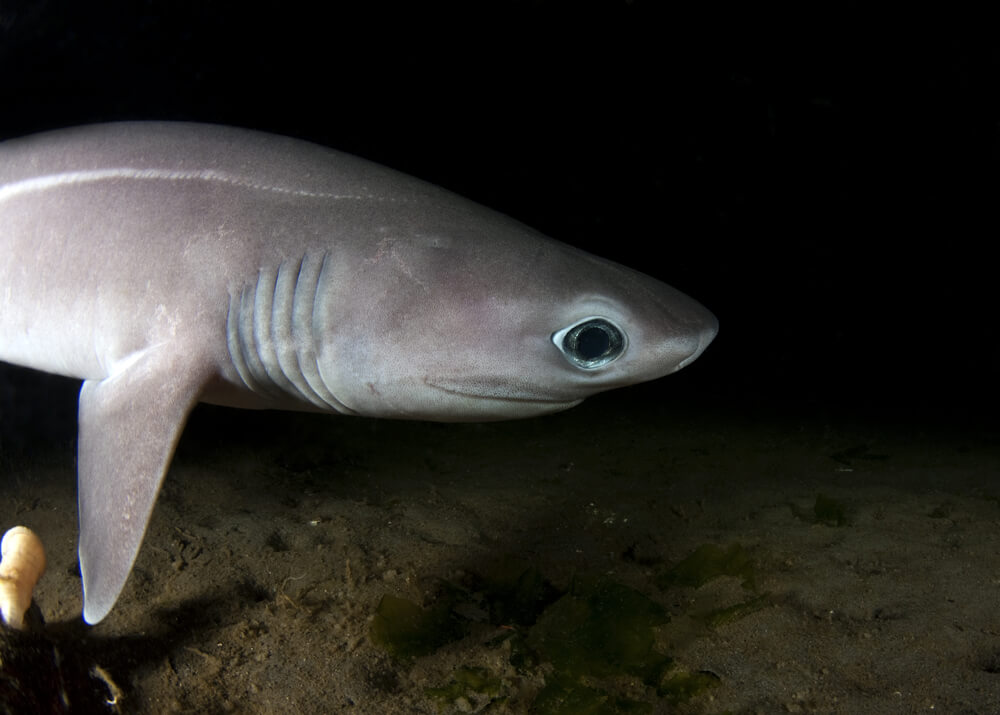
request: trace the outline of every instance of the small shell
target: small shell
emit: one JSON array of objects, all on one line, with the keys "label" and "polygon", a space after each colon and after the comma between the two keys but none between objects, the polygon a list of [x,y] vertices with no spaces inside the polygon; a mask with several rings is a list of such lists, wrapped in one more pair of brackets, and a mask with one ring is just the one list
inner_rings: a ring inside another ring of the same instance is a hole
[{"label": "small shell", "polygon": [[11,627],[19,630],[24,628],[24,616],[31,603],[33,589],[46,569],[46,557],[42,543],[36,534],[24,526],[16,526],[5,533],[0,544],[0,554],[3,558],[0,562],[0,614],[5,622]]}]

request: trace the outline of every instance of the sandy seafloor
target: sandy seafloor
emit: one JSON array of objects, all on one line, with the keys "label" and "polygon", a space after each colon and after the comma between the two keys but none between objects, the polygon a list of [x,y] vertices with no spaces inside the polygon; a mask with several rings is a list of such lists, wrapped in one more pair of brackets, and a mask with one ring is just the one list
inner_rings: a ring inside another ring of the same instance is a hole
[{"label": "sandy seafloor", "polygon": [[[642,387],[594,398],[572,411],[542,419],[482,425],[445,425],[198,408],[185,434],[132,575],[114,611],[95,628],[72,628],[70,645],[102,666],[124,691],[122,712],[354,712],[358,713],[537,712],[536,698],[560,671],[543,654],[522,658],[530,625],[492,621],[484,584],[500,564],[522,564],[544,577],[547,609],[578,582],[612,584],[612,592],[663,607],[662,624],[602,623],[598,628],[650,630],[653,656],[670,656],[660,682],[693,676],[700,685],[691,695],[663,690],[628,672],[570,674],[585,698],[548,712],[765,713],[1000,713],[1000,449],[987,431],[967,430],[816,410],[733,408],[670,400],[669,381],[638,400]],[[20,456],[3,459],[0,524],[29,524],[48,545],[49,569],[36,592],[49,629],[80,621],[81,597],[76,562],[76,511],[72,437],[41,449],[30,439]],[[431,606],[450,592],[452,639],[417,657],[394,657],[371,639],[373,618],[386,594]],[[692,586],[663,580],[673,566],[705,544],[742,548],[745,569]],[[833,505],[834,517],[816,519],[817,497]],[[462,672],[484,679],[470,687]]]}]

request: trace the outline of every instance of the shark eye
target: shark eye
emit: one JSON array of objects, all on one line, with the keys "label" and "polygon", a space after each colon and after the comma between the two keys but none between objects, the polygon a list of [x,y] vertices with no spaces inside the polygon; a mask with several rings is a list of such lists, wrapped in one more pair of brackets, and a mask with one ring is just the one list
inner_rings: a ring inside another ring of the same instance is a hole
[{"label": "shark eye", "polygon": [[605,366],[615,360],[625,352],[627,341],[624,332],[607,319],[599,317],[588,317],[568,327],[558,331],[552,335],[552,340],[569,362],[583,369],[590,370]]}]

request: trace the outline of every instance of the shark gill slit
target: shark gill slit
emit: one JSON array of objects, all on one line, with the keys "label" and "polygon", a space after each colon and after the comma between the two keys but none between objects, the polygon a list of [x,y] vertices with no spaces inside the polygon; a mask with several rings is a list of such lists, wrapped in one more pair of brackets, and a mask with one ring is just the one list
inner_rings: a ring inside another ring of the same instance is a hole
[{"label": "shark gill slit", "polygon": [[227,350],[231,361],[241,379],[245,385],[250,386],[248,381],[250,378],[249,369],[243,356],[240,344],[239,332],[240,298],[230,292],[230,300],[226,318]]},{"label": "shark gill slit", "polygon": [[325,252],[322,257],[307,254],[299,261],[284,261],[276,268],[262,268],[255,282],[244,287],[238,299],[233,295],[227,320],[227,343],[232,362],[246,387],[257,394],[276,399],[292,397],[323,409],[332,409],[341,413],[354,414],[352,410],[336,399],[322,379],[317,362],[317,323],[318,289],[327,257]]},{"label": "shark gill slit", "polygon": [[241,376],[244,382],[251,391],[269,397],[276,397],[279,393],[269,379],[254,342],[254,307],[256,300],[256,285],[246,285],[241,291],[237,317],[237,340],[239,360],[246,367],[245,372],[241,372]]},{"label": "shark gill slit", "polygon": [[272,341],[275,347],[276,369],[293,385],[294,391],[313,404],[319,407],[326,406],[317,397],[302,375],[297,354],[293,310],[297,278],[300,273],[305,256],[297,262],[284,261],[279,265],[275,282],[270,321]]},{"label": "shark gill slit", "polygon": [[278,358],[278,352],[283,347],[276,341],[275,328],[275,304],[279,299],[278,292],[282,263],[276,270],[270,267],[263,267],[259,270],[254,303],[253,340],[268,380],[281,393],[294,396],[300,399],[308,399],[308,396],[302,394],[292,380],[284,372]]},{"label": "shark gill slit", "polygon": [[318,406],[333,409],[339,412],[351,414],[351,410],[336,399],[323,380],[318,368],[317,355],[318,345],[321,335],[314,328],[314,314],[317,297],[320,292],[320,280],[327,256],[325,251],[321,256],[307,253],[300,263],[291,286],[292,290],[290,305],[291,346],[294,350],[296,376],[301,383],[303,392],[310,395],[311,401]]},{"label": "shark gill slit", "polygon": [[[296,344],[299,348],[299,365],[306,380],[323,402],[333,409],[344,414],[358,414],[338,399],[331,391],[324,380],[319,368],[318,357],[324,334],[323,323],[319,314],[323,304],[321,287],[327,283],[325,278],[330,256],[328,251],[324,251],[319,260],[309,261],[308,254],[296,282],[297,288],[301,286],[305,289],[300,302],[296,291],[296,311],[297,319],[294,323],[307,332],[301,341],[296,340]],[[311,269],[307,272],[303,272],[307,265]],[[313,270],[312,264],[317,264]]]},{"label": "shark gill slit", "polygon": [[318,272],[309,268],[317,260],[307,253],[298,263],[284,262],[279,268],[273,315],[271,323],[277,349],[278,366],[284,375],[294,386],[295,392],[303,399],[322,409],[347,410],[329,392],[317,373],[315,381],[310,380],[308,367],[316,362],[316,351],[310,310],[303,315],[301,304],[312,306],[317,289]]}]

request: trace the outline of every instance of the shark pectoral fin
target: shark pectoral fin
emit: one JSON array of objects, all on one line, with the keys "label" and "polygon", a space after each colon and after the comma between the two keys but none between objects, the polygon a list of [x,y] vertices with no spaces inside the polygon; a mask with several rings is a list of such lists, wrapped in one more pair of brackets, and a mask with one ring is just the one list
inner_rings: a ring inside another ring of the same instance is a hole
[{"label": "shark pectoral fin", "polygon": [[78,487],[80,528],[79,557],[84,593],[83,620],[92,625],[102,620],[114,605],[128,577],[143,538],[161,484],[188,415],[210,375],[208,367],[192,367],[199,362],[190,356],[178,357],[161,348],[150,348],[104,381],[84,381],[79,400]]}]

